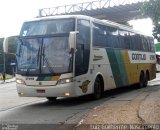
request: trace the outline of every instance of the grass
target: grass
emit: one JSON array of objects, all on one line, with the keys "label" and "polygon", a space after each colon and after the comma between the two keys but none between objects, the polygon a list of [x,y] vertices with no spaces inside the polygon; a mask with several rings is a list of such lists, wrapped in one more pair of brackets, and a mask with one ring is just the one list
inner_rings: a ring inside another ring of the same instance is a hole
[{"label": "grass", "polygon": [[[12,79],[13,77],[13,75],[6,74],[6,81],[8,79]],[[0,80],[3,80],[3,77],[1,73],[0,76]]]}]

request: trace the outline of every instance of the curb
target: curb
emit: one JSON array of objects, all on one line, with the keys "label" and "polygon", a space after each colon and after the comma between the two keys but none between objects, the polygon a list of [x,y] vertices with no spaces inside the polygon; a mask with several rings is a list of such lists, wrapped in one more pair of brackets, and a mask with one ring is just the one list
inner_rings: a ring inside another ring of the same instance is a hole
[{"label": "curb", "polygon": [[15,82],[15,79],[8,81],[6,80],[4,83],[2,79],[0,83],[0,84],[4,84],[8,83]]}]

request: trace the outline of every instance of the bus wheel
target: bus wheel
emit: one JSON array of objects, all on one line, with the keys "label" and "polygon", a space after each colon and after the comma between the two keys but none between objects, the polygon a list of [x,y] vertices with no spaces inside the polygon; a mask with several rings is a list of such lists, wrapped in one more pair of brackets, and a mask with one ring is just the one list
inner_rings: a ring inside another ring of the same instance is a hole
[{"label": "bus wheel", "polygon": [[94,99],[98,99],[102,97],[103,91],[102,86],[103,88],[102,83],[99,77],[97,77],[94,84],[94,95],[93,93]]},{"label": "bus wheel", "polygon": [[147,87],[149,78],[148,77],[147,73],[144,78],[144,87]]},{"label": "bus wheel", "polygon": [[56,98],[58,97],[47,97],[48,101],[52,102],[56,101]]},{"label": "bus wheel", "polygon": [[149,79],[150,81],[149,71],[146,71],[145,80],[145,86],[143,87],[147,87],[148,83]]},{"label": "bus wheel", "polygon": [[143,72],[141,72],[139,80],[139,88],[142,88],[146,86],[146,80],[145,76]]}]

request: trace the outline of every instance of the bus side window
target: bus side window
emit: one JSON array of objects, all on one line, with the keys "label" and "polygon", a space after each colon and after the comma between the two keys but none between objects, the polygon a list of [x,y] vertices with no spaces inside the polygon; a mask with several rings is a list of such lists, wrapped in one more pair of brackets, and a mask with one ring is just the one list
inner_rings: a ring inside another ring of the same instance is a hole
[{"label": "bus side window", "polygon": [[126,49],[130,49],[131,47],[130,48],[131,38],[130,40],[131,37],[129,31],[128,34],[125,34],[125,47]]},{"label": "bus side window", "polygon": [[122,30],[119,30],[119,40],[121,45],[120,48],[128,49],[126,48],[128,48],[127,45],[128,44],[127,41],[127,35],[128,35],[126,31]]},{"label": "bus side window", "polygon": [[133,46],[133,50],[142,50],[142,42],[141,38],[139,34],[136,34],[134,38],[135,38],[135,40]]},{"label": "bus side window", "polygon": [[107,42],[108,44],[106,36],[107,34],[105,27],[106,28],[104,25],[100,25],[95,23],[93,25],[93,46],[102,47],[107,47]]},{"label": "bus side window", "polygon": [[148,51],[148,50],[147,46],[148,48],[147,39],[145,36],[141,36],[142,42],[143,47],[142,45],[143,49],[143,51]]},{"label": "bus side window", "polygon": [[151,52],[155,52],[155,49],[154,42],[153,38],[150,38],[151,51]]},{"label": "bus side window", "polygon": [[111,40],[112,46],[116,48],[120,48],[121,45],[119,44],[118,33],[118,29],[116,28],[110,27],[110,31],[112,39]]},{"label": "bus side window", "polygon": [[149,48],[151,48],[150,45],[150,41],[148,36],[147,41],[148,51],[152,50]]}]

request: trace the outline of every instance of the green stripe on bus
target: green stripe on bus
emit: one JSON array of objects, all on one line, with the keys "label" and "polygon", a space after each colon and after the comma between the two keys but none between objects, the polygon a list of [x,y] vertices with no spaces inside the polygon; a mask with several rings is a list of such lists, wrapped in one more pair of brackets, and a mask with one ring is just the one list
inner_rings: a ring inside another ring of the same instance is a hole
[{"label": "green stripe on bus", "polygon": [[125,68],[125,64],[124,64],[125,62],[123,57],[121,53],[121,50],[117,49],[115,49],[107,48],[106,51],[108,55],[109,60],[111,67],[115,82],[116,86],[116,87],[123,86],[127,85],[128,83],[127,73]]},{"label": "green stripe on bus", "polygon": [[45,76],[41,77],[41,76],[37,78],[37,81],[50,81],[52,77],[50,76]]},{"label": "green stripe on bus", "polygon": [[37,79],[37,81],[58,81],[60,77],[61,76],[39,76]]}]

